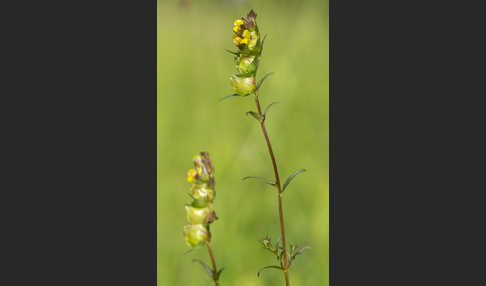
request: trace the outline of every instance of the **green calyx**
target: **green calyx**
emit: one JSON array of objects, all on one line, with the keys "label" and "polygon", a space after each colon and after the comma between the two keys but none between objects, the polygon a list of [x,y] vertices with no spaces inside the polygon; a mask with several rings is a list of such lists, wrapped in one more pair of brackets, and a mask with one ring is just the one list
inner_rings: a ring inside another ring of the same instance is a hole
[{"label": "green calyx", "polygon": [[196,224],[194,225],[188,225],[184,227],[184,235],[186,243],[188,246],[193,247],[199,246],[203,244],[208,242],[209,238],[209,233],[207,229],[204,225],[200,224]]},{"label": "green calyx", "polygon": [[246,77],[240,77],[236,75],[232,75],[230,78],[231,84],[234,90],[238,95],[242,96],[246,96],[254,92],[256,88],[256,81],[254,76]]},{"label": "green calyx", "polygon": [[239,73],[239,76],[250,76],[255,74],[257,70],[258,64],[257,66],[257,61],[255,56],[247,56],[241,55],[238,57],[237,64],[237,69]]},{"label": "green calyx", "polygon": [[207,224],[209,216],[211,212],[211,208],[208,206],[202,208],[198,208],[190,206],[186,206],[186,211],[187,219],[190,224]]},{"label": "green calyx", "polygon": [[214,191],[206,185],[205,184],[203,185],[194,185],[192,188],[192,192],[191,196],[192,196],[194,200],[198,200],[202,201],[211,202],[214,200]]}]

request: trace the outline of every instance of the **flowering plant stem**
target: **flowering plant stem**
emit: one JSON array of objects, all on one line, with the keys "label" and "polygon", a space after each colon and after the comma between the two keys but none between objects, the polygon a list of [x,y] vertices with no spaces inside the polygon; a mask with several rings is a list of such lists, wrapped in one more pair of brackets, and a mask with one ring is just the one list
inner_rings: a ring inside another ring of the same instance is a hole
[{"label": "flowering plant stem", "polygon": [[219,284],[218,280],[214,278],[216,274],[218,271],[215,260],[210,243],[209,241],[207,244],[207,246],[210,258],[212,263],[213,269],[213,280],[215,284],[215,286],[219,286]]},{"label": "flowering plant stem", "polygon": [[273,151],[269,137],[265,127],[265,117],[262,113],[257,91],[255,91],[255,102],[257,107],[258,113],[262,119],[260,120],[260,124],[263,134],[265,138],[268,149],[271,159],[273,167],[275,178],[275,184],[277,188],[278,194],[278,203],[280,224],[281,234],[281,238],[283,250],[283,265],[281,265],[285,276],[285,280],[286,286],[290,286],[289,277],[289,268],[286,248],[286,244],[284,224],[283,210],[282,203],[282,192],[276,160]]}]

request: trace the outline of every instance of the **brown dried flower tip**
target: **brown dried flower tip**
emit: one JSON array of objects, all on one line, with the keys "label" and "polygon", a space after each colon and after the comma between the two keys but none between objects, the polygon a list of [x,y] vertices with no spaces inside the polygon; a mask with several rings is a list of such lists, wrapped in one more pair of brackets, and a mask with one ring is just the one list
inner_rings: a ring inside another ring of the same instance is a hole
[{"label": "brown dried flower tip", "polygon": [[244,17],[242,17],[245,23],[245,26],[249,29],[253,29],[256,25],[256,24],[255,20],[257,15],[252,9],[248,14],[246,18]]}]

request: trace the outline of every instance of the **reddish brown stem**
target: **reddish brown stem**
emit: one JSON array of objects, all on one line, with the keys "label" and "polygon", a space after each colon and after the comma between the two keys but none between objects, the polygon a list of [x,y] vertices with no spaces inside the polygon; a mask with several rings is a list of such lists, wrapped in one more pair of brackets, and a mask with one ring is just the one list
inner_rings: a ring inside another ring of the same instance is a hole
[{"label": "reddish brown stem", "polygon": [[[216,275],[217,271],[218,271],[217,268],[213,253],[210,244],[210,242],[207,243],[207,244],[209,255],[210,256],[213,268],[213,275]],[[218,280],[214,280],[213,278],[215,285],[215,286],[219,286],[219,284]]]},{"label": "reddish brown stem", "polygon": [[265,126],[265,119],[262,113],[261,108],[258,97],[258,93],[255,93],[255,100],[259,115],[262,119],[260,121],[260,125],[267,144],[272,163],[275,176],[275,180],[278,192],[278,200],[279,214],[280,222],[281,236],[283,251],[283,270],[285,277],[286,286],[290,286],[289,277],[289,268],[287,256],[287,252],[284,225],[283,211],[282,204],[282,192],[281,187],[278,170],[275,157],[272,148]]}]

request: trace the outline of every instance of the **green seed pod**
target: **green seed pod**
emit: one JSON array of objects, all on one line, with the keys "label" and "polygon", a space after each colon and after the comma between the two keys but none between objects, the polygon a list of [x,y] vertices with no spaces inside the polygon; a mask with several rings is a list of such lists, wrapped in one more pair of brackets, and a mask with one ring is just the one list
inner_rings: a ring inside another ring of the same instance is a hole
[{"label": "green seed pod", "polygon": [[207,230],[204,225],[200,224],[195,224],[197,225],[188,225],[184,227],[184,233],[186,244],[191,247],[193,247],[198,246],[207,242],[209,238],[209,235]]},{"label": "green seed pod", "polygon": [[250,94],[255,91],[256,86],[256,82],[254,76],[248,77],[239,77],[233,74],[230,78],[232,86],[234,90],[238,95],[242,96],[246,96]]},{"label": "green seed pod", "polygon": [[185,205],[186,211],[187,219],[189,223],[194,225],[199,224],[206,224],[207,222],[208,215],[209,215],[211,211],[209,207],[201,208],[197,208],[190,206]]}]

